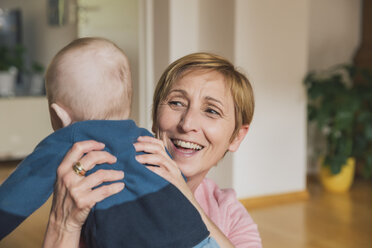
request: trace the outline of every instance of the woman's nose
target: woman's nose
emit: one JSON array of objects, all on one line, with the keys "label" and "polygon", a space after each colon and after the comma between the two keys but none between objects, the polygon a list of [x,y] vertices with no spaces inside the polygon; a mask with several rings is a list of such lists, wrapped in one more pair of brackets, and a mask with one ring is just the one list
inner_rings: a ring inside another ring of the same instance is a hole
[{"label": "woman's nose", "polygon": [[191,108],[189,108],[185,110],[185,111],[182,115],[180,121],[178,125],[178,128],[183,132],[198,131],[198,130],[200,126],[200,122],[199,118],[198,113],[197,111]]}]

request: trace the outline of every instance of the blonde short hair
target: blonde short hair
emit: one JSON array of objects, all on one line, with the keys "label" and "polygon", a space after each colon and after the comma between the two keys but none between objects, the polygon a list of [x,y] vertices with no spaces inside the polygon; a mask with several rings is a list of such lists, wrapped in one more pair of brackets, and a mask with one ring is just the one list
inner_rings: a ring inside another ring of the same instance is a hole
[{"label": "blonde short hair", "polygon": [[106,39],[89,37],[85,38],[76,39],[59,51],[53,59],[48,68],[45,77],[46,89],[49,105],[53,103],[58,103],[64,106],[72,113],[73,117],[76,121],[94,119],[110,119],[115,118],[119,119],[130,112],[132,89],[131,77],[128,59],[122,50],[112,42]]},{"label": "blonde short hair", "polygon": [[236,69],[233,64],[223,57],[209,53],[193,53],[181,58],[169,65],[162,75],[158,82],[154,93],[152,114],[153,124],[153,132],[157,134],[158,129],[157,120],[159,105],[165,101],[173,85],[187,72],[197,70],[205,70],[216,71],[222,74],[225,80],[226,84],[230,89],[234,103],[235,117],[235,127],[230,142],[234,139],[243,125],[251,123],[254,111],[254,97],[252,87],[247,77]]}]

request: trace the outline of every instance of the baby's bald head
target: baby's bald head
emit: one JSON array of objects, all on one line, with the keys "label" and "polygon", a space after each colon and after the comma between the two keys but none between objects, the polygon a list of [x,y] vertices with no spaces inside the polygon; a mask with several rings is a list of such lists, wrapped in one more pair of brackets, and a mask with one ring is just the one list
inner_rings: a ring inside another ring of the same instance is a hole
[{"label": "baby's bald head", "polygon": [[48,68],[45,76],[46,82],[46,89],[48,98],[49,106],[55,103],[67,111],[71,118],[72,122],[84,120],[101,119],[127,119],[130,112],[131,99],[132,91],[130,70],[128,60],[123,51],[110,41],[100,38],[81,38],[72,42],[62,49],[54,58]]}]

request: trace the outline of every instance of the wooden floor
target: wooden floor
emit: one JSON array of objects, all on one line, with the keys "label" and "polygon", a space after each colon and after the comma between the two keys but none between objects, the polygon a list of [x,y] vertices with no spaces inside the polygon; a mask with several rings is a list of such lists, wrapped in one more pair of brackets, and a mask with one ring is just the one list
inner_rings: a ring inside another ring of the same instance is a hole
[{"label": "wooden floor", "polygon": [[316,180],[309,180],[308,187],[310,194],[310,199],[306,201],[249,210],[250,214],[258,225],[264,248],[354,248],[372,248],[372,181],[365,181],[360,179],[355,181],[350,192],[346,194],[334,194],[326,193]]},{"label": "wooden floor", "polygon": [[[311,196],[310,200],[261,208],[251,209],[249,211],[256,223],[258,224],[263,243],[264,248],[372,248],[372,181],[356,180],[349,194],[331,194],[324,192],[316,181],[310,180],[308,187]],[[14,248],[23,247],[32,248],[41,247],[42,241],[46,226],[51,202],[50,199],[42,208],[37,211],[16,230],[0,242],[0,248]],[[0,163],[0,183],[4,180],[14,168],[14,164],[4,163]]]}]

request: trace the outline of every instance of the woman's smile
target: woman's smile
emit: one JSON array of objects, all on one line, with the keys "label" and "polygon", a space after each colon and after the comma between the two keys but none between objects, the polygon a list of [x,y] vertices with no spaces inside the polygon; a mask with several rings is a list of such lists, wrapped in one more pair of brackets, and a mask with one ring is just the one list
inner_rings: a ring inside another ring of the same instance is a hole
[{"label": "woman's smile", "polygon": [[167,149],[170,150],[171,154],[177,153],[177,156],[183,156],[188,157],[192,156],[196,154],[204,148],[204,147],[196,143],[184,140],[178,139],[170,139],[172,144],[172,146]]},{"label": "woman's smile", "polygon": [[200,145],[195,143],[178,139],[172,139],[173,144],[178,148],[181,149],[186,149],[190,150],[190,149],[198,151],[204,148]]}]

